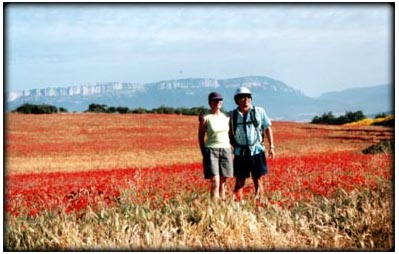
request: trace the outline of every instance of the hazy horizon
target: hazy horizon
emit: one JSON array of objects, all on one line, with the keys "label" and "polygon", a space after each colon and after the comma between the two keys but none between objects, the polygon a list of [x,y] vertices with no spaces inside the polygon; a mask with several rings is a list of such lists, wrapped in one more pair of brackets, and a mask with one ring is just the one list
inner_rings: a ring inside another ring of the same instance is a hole
[{"label": "hazy horizon", "polygon": [[6,91],[15,91],[108,82],[146,83],[187,78],[202,78],[225,79],[247,76],[265,76],[279,80],[311,97],[327,92],[359,87],[367,87],[393,83],[393,6],[388,3],[376,3],[292,4],[288,3],[274,4],[263,3],[243,4],[228,3],[224,4],[145,4],[125,3],[121,4],[79,3],[58,4],[8,3],[4,7],[5,23],[4,54]]}]

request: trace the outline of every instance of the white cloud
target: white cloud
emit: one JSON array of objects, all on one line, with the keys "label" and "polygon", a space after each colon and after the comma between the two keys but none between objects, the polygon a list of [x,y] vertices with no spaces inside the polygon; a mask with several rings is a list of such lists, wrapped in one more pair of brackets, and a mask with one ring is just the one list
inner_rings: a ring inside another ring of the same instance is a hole
[{"label": "white cloud", "polygon": [[[391,30],[390,25],[390,10],[387,5],[303,4],[242,4],[238,5],[228,4],[211,5],[197,4],[178,5],[170,4],[137,4],[117,5],[68,4],[18,5],[16,9],[11,3],[7,18],[7,62],[13,65],[13,75],[18,75],[19,66],[37,65],[50,63],[56,66],[82,64],[86,63],[95,67],[109,62],[109,67],[131,64],[136,61],[140,61],[143,75],[164,63],[176,64],[176,68],[184,64],[190,65],[191,73],[195,73],[196,66],[199,73],[215,73],[212,68],[221,71],[218,65],[231,70],[227,73],[241,73],[241,69],[251,70],[240,64],[249,60],[253,64],[252,69],[265,74],[276,72],[275,78],[286,80],[291,78],[288,74],[297,73],[304,68],[300,65],[304,63],[313,66],[323,66],[325,72],[339,72],[340,68],[325,63],[324,59],[329,58],[333,62],[339,62],[343,59],[353,65],[364,65],[364,69],[368,69],[368,64],[361,56],[369,52],[373,52],[371,61],[378,62],[387,57]],[[311,77],[296,74],[299,83],[315,84]],[[205,70],[210,58],[213,62],[212,66]],[[345,60],[350,54],[358,57]],[[381,77],[386,74],[374,74]],[[298,61],[301,57],[306,59]]]},{"label": "white cloud", "polygon": [[22,20],[17,20],[15,27],[10,21],[10,35],[14,38],[40,40],[56,42],[66,39],[101,42],[115,39],[135,41],[155,40],[168,42],[225,40],[241,42],[246,40],[283,39],[294,39],[314,37],[326,37],[326,33],[332,35],[332,39],[341,37],[345,34],[349,36],[357,36],[367,30],[371,33],[382,31],[381,26],[376,27],[375,22],[385,15],[378,16],[378,9],[371,12],[371,22],[365,24],[365,10],[346,10],[342,7],[332,9],[328,7],[306,7],[306,5],[297,7],[270,6],[266,5],[256,5],[256,8],[225,5],[212,7],[181,6],[176,8],[166,5],[161,7],[140,5],[127,5],[127,7],[112,7],[102,6],[92,9],[85,5],[76,5],[76,8],[51,6],[51,8],[46,5],[40,9],[30,9]]}]

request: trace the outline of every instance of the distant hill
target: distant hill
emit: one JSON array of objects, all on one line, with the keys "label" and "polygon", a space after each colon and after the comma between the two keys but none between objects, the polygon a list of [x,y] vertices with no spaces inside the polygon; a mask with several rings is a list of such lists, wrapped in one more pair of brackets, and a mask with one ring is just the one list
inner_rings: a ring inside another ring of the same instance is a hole
[{"label": "distant hill", "polygon": [[[6,111],[10,111],[25,103],[40,104],[44,103],[66,108],[70,111],[85,111],[90,103],[104,104],[108,106],[125,106],[131,109],[141,107],[151,109],[162,106],[179,107],[190,107],[203,106],[208,107],[207,96],[210,92],[215,91],[221,92],[224,97],[224,108],[230,110],[236,107],[233,98],[235,90],[241,86],[247,86],[253,93],[253,104],[264,107],[269,117],[275,120],[309,121],[316,115],[331,111],[339,113],[354,110],[362,110],[366,115],[394,109],[389,107],[390,103],[382,103],[381,101],[390,101],[393,96],[388,85],[376,87],[374,93],[379,96],[372,101],[369,97],[369,88],[356,89],[356,97],[351,90],[351,95],[347,95],[346,91],[324,94],[318,98],[313,98],[306,96],[299,90],[294,89],[281,81],[263,76],[250,76],[228,79],[212,79],[200,78],[169,80],[145,84],[133,83],[122,83],[114,82],[90,84],[75,86],[29,90],[7,93]],[[352,96],[357,98],[348,99]]]},{"label": "distant hill", "polygon": [[357,88],[352,88],[340,91],[324,93],[319,98],[320,100],[329,101],[334,103],[338,103],[346,106],[349,111],[357,110],[361,109],[365,113],[370,115],[377,114],[381,112],[393,112],[394,104],[393,106],[394,98],[394,86],[387,84],[382,85],[369,87]]}]

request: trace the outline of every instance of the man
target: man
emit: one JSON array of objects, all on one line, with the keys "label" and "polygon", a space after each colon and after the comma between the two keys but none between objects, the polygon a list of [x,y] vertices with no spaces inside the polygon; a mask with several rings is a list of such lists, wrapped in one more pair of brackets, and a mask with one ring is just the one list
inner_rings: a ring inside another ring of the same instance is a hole
[{"label": "man", "polygon": [[255,199],[260,199],[263,194],[263,189],[262,178],[267,172],[267,166],[265,152],[265,147],[263,138],[265,135],[268,142],[269,151],[269,155],[273,160],[275,157],[275,148],[273,142],[273,135],[271,127],[271,122],[267,116],[263,108],[251,105],[252,99],[252,93],[247,87],[241,87],[235,91],[234,99],[238,107],[234,110],[230,112],[230,141],[234,149],[234,174],[236,178],[234,193],[236,200],[242,200],[242,190],[245,185],[246,178],[252,177],[255,188]]}]

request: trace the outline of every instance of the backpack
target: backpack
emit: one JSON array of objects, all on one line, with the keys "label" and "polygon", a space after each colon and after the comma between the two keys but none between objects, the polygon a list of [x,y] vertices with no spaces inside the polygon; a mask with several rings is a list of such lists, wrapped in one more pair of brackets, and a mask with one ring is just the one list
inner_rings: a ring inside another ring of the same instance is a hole
[{"label": "backpack", "polygon": [[[235,140],[235,135],[237,127],[238,109],[234,109],[236,110],[233,110],[233,114],[231,124],[231,129],[230,127],[231,133],[230,140],[233,147],[238,145]],[[255,106],[253,106],[249,113],[250,113],[250,120],[249,122],[245,122],[245,124],[250,123],[252,123],[257,131],[260,131],[260,124],[257,120],[255,115],[256,113]],[[261,134],[262,140],[261,140],[263,143],[264,139],[264,134],[263,131]]]}]

